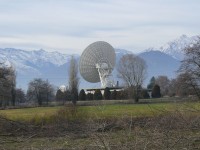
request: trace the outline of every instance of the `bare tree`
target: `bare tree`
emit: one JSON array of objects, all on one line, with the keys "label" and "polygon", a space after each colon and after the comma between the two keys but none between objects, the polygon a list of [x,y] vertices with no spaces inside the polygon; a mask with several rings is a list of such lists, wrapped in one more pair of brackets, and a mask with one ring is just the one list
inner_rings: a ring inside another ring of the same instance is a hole
[{"label": "bare tree", "polygon": [[74,57],[73,55],[71,58],[70,64],[69,77],[69,89],[71,97],[72,102],[75,106],[76,104],[77,99],[78,101],[78,91],[79,85],[78,70],[78,66],[75,58]]},{"label": "bare tree", "polygon": [[15,70],[13,66],[9,67],[6,66],[2,63],[0,63],[0,105],[5,105],[3,106],[9,105],[10,101],[12,104],[13,105],[15,105],[15,95],[16,79],[16,75]]},{"label": "bare tree", "polygon": [[161,94],[163,96],[167,95],[169,91],[169,87],[170,81],[167,76],[165,76],[161,75],[163,76],[158,76],[155,81],[156,84],[160,86]]},{"label": "bare tree", "polygon": [[184,82],[194,90],[199,99],[200,99],[200,37],[199,37],[195,44],[191,45],[185,49],[184,48],[185,56],[185,57],[183,61],[181,61],[181,66],[179,70],[180,73],[183,74],[187,75],[187,76],[184,81]]},{"label": "bare tree", "polygon": [[16,103],[20,104],[21,103],[25,103],[26,101],[26,97],[25,93],[21,88],[17,88],[16,91]]},{"label": "bare tree", "polygon": [[50,98],[54,93],[54,89],[52,85],[47,81],[43,80],[39,78],[37,78],[30,82],[28,87],[27,96],[30,101],[34,101],[37,100],[38,104],[38,105],[42,105],[45,100],[48,105],[48,102]]},{"label": "bare tree", "polygon": [[11,92],[11,102],[13,106],[15,105],[16,101],[16,72],[13,66],[11,66],[10,69],[10,77],[9,77]]},{"label": "bare tree", "polygon": [[129,54],[125,55],[121,58],[117,69],[118,69],[119,77],[123,79],[126,84],[127,87],[133,89],[134,95],[135,102],[137,102],[139,101],[139,97],[140,93],[139,94],[142,85],[144,81],[145,80],[147,67],[145,61],[141,58],[132,54]]}]

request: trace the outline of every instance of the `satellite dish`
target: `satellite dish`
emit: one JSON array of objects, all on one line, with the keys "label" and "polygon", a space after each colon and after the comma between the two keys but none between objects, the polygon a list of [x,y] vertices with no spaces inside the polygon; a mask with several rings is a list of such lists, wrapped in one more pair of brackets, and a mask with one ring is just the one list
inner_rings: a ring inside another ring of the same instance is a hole
[{"label": "satellite dish", "polygon": [[111,74],[114,68],[115,64],[116,57],[114,49],[109,43],[102,41],[98,41],[89,45],[83,52],[80,58],[79,65],[80,74],[86,81],[94,83],[99,82],[101,81],[101,85],[103,88],[106,87],[115,87],[114,82],[112,79],[112,74]]}]

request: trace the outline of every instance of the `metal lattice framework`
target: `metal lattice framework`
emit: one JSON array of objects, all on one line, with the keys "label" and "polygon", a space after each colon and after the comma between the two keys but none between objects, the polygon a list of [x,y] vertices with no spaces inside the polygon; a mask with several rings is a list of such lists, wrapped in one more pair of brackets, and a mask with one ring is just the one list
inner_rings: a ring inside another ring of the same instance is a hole
[{"label": "metal lattice framework", "polygon": [[114,85],[114,83],[112,79],[112,71],[115,65],[116,56],[115,53],[114,49],[109,43],[102,41],[98,41],[89,45],[83,52],[80,58],[79,65],[79,67],[80,73],[85,80],[92,83],[101,82],[102,87],[113,87]]}]

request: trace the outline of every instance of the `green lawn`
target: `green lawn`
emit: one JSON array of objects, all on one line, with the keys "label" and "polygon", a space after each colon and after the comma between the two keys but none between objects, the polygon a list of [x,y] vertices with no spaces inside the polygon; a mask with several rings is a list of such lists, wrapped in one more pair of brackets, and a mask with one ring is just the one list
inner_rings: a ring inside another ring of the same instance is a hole
[{"label": "green lawn", "polygon": [[[77,109],[77,113],[83,117],[85,113],[86,117],[98,118],[117,117],[130,116],[134,117],[147,116],[151,116],[166,113],[169,111],[173,111],[178,109],[180,109],[200,110],[200,103],[196,102],[192,102],[194,103],[163,103],[143,104],[119,104],[107,105],[87,106],[78,106]],[[61,108],[70,109],[67,107],[61,106],[57,106],[55,107],[42,107],[30,108],[16,109],[0,110],[0,114],[4,115],[8,118],[13,120],[17,120],[28,121],[38,117],[43,117],[43,118],[47,117],[47,118],[57,113]]]}]

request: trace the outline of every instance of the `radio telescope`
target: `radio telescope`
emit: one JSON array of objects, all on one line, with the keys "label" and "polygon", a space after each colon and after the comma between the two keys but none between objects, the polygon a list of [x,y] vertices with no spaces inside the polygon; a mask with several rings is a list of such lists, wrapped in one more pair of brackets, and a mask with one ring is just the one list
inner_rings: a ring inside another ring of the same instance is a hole
[{"label": "radio telescope", "polygon": [[115,65],[115,61],[116,57],[114,49],[109,43],[102,41],[98,41],[89,45],[83,52],[80,58],[79,64],[79,68],[81,76],[87,81],[92,83],[101,82],[101,86],[102,88],[109,87],[114,87],[115,85],[114,80],[113,82],[112,74],[111,74],[113,70]]}]

